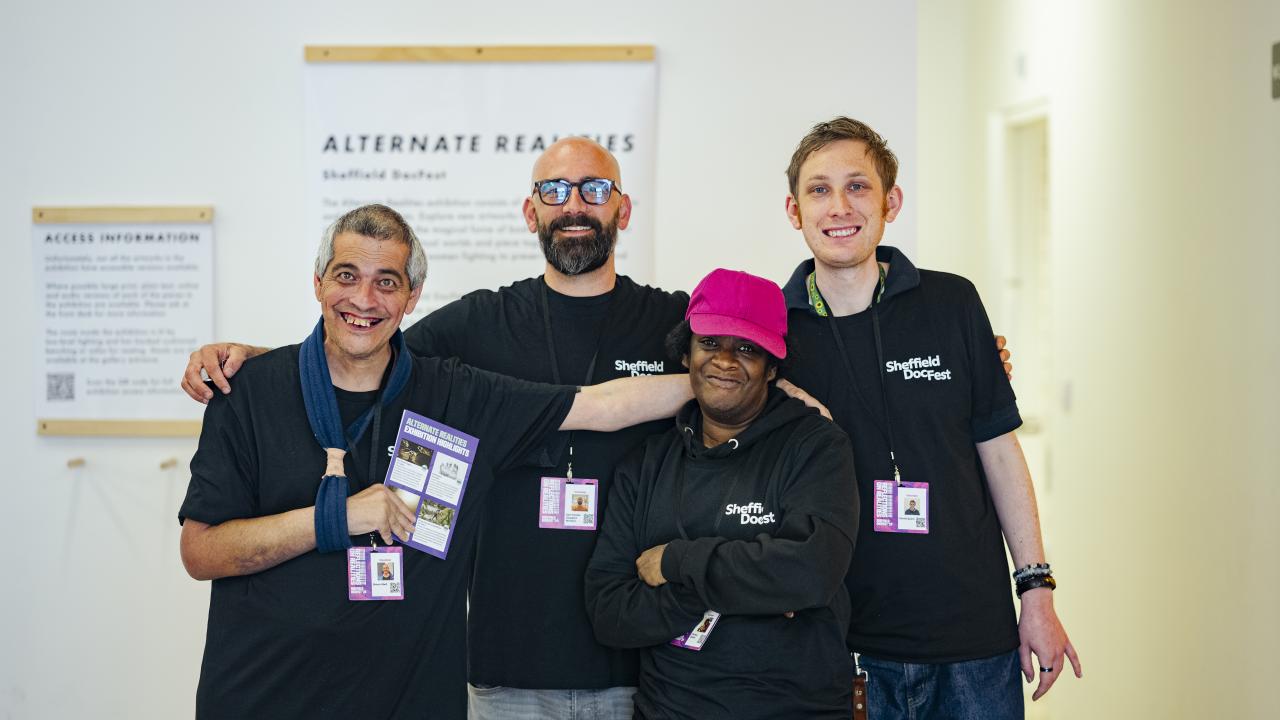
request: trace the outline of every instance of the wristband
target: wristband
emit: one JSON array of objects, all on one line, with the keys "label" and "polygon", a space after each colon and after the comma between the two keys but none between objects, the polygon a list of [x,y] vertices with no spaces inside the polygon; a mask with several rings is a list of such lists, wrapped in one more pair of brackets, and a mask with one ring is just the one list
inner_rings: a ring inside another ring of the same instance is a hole
[{"label": "wristband", "polygon": [[1019,581],[1016,586],[1016,593],[1019,598],[1027,591],[1043,587],[1048,587],[1051,591],[1056,589],[1056,582],[1052,575],[1038,575]]}]

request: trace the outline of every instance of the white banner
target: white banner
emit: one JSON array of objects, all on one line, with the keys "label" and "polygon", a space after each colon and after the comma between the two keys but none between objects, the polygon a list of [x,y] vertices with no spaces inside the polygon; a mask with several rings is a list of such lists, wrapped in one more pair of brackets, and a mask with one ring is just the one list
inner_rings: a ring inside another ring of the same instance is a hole
[{"label": "white banner", "polygon": [[207,223],[77,223],[32,225],[35,289],[39,331],[36,347],[37,418],[73,420],[199,420],[204,409],[180,391],[175,371],[185,366],[190,350],[211,341],[213,320],[212,287],[212,227]]},{"label": "white banner", "polygon": [[344,212],[365,203],[382,202],[401,212],[416,229],[430,260],[426,287],[413,318],[437,308],[476,288],[495,288],[542,272],[544,262],[536,236],[527,230],[521,212],[522,200],[530,194],[532,165],[539,154],[556,139],[570,135],[588,135],[612,151],[621,165],[623,191],[633,197],[634,209],[628,229],[618,234],[618,270],[646,283],[652,280],[653,171],[655,148],[655,68],[653,62],[524,62],[520,63],[357,62],[308,64],[306,71],[307,236],[302,246],[311,258],[325,227]]}]

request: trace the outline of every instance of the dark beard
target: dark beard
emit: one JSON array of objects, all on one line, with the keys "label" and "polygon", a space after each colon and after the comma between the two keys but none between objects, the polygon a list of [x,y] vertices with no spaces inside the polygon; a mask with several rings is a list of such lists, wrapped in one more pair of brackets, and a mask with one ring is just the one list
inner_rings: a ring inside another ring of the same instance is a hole
[{"label": "dark beard", "polygon": [[[589,214],[559,216],[548,225],[538,224],[538,237],[544,257],[553,268],[564,275],[573,276],[590,272],[603,266],[612,254],[616,243],[617,227],[617,216],[607,224],[603,224]],[[583,226],[591,228],[594,233],[584,238],[562,238],[557,242],[554,238],[555,231],[572,226]]]}]

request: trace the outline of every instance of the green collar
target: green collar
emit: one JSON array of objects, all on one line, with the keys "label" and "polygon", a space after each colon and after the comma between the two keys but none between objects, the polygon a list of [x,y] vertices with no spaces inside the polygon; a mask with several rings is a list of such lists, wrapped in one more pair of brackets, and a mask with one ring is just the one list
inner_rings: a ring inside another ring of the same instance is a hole
[{"label": "green collar", "polygon": [[[827,305],[816,283],[816,270],[808,275],[806,279],[806,285],[808,293],[809,303],[819,317],[826,317],[830,315]],[[879,274],[878,290],[872,303],[878,304],[882,299],[886,284],[886,272],[884,267],[877,262]]]}]

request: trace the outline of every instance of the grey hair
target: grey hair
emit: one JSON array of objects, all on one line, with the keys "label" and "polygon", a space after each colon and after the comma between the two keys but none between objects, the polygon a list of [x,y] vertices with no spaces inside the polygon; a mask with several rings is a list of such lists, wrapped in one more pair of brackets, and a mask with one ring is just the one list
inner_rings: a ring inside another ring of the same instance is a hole
[{"label": "grey hair", "polygon": [[387,206],[379,204],[370,204],[351,210],[332,223],[325,231],[316,255],[315,275],[322,278],[334,256],[334,241],[337,235],[348,232],[379,240],[396,240],[408,245],[410,249],[410,255],[404,270],[410,281],[410,289],[415,290],[423,285],[427,272],[427,257],[413,229],[398,212]]}]

